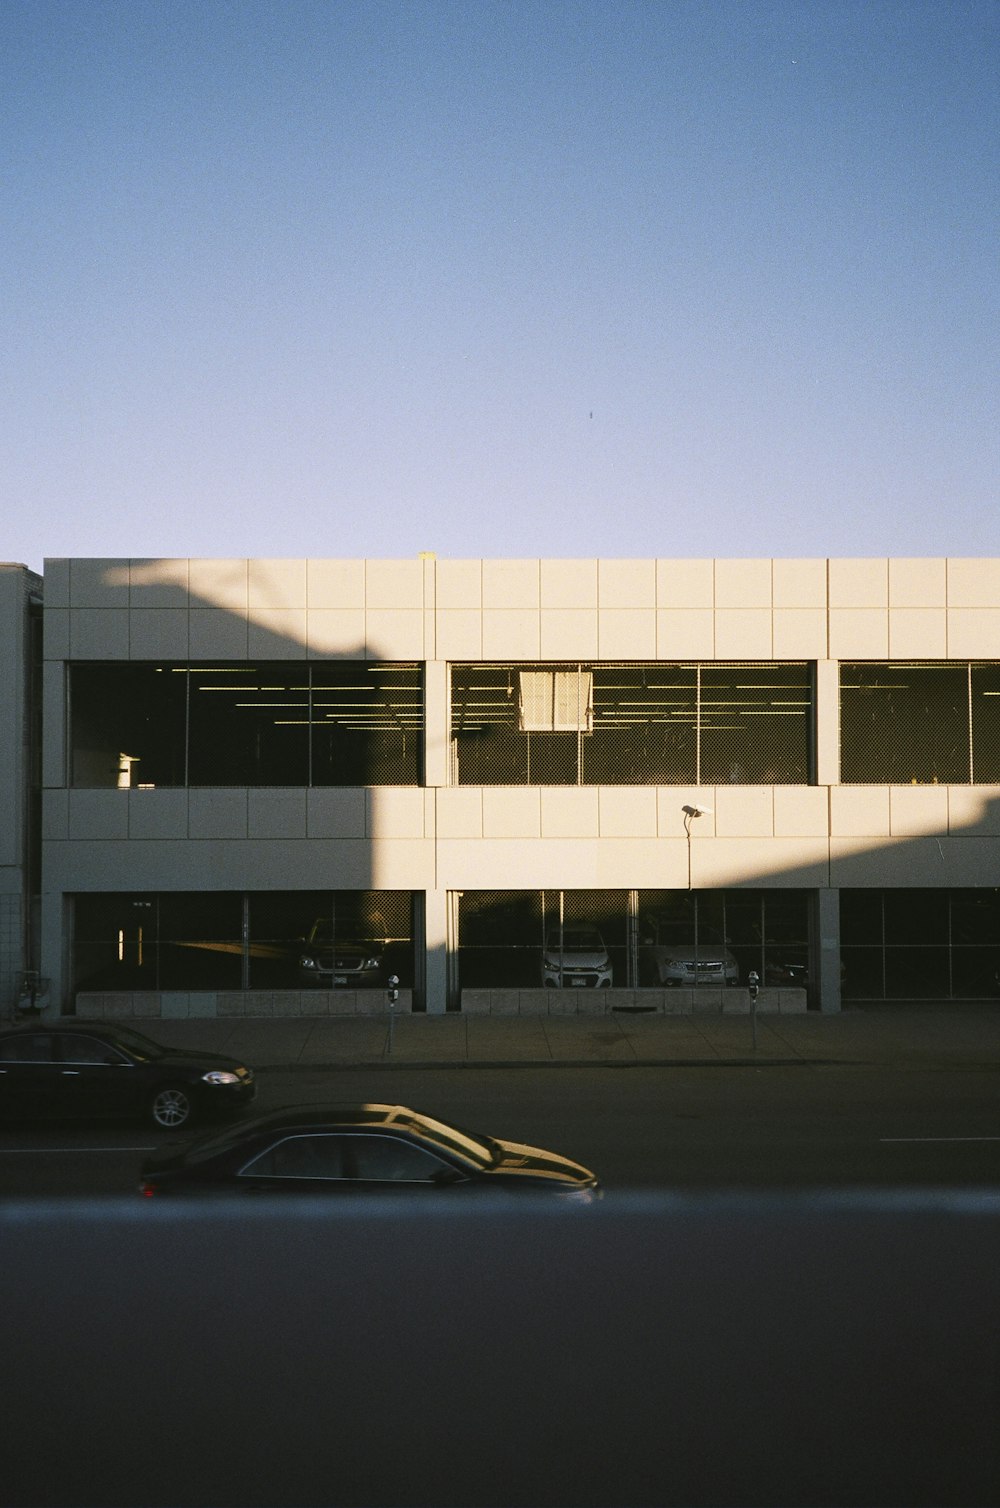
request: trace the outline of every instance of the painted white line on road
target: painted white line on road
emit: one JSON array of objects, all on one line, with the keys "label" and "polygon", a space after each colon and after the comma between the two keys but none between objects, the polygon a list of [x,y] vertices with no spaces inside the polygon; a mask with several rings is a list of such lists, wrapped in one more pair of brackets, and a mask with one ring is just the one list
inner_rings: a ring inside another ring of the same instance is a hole
[{"label": "painted white line on road", "polygon": [[0,1148],[0,1156],[25,1155],[45,1155],[49,1154],[74,1155],[93,1153],[142,1152],[149,1152],[157,1149],[154,1145],[147,1146],[79,1147]]},{"label": "painted white line on road", "polygon": [[961,1136],[939,1137],[885,1137],[879,1139],[883,1143],[931,1143],[974,1142],[1000,1142],[1000,1136]]}]

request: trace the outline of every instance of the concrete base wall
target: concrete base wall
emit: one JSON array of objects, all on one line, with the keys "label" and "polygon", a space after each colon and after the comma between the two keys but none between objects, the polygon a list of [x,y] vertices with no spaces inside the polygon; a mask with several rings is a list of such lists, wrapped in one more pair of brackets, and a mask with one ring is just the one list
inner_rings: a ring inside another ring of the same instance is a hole
[{"label": "concrete base wall", "polygon": [[[750,1013],[750,1001],[746,989],[720,989],[704,987],[697,989],[584,989],[462,990],[462,1013],[533,1016],[604,1016],[615,1012],[706,1016]],[[803,1014],[807,1007],[805,989],[790,988],[761,990],[758,1000],[758,1011],[763,1014]]]}]

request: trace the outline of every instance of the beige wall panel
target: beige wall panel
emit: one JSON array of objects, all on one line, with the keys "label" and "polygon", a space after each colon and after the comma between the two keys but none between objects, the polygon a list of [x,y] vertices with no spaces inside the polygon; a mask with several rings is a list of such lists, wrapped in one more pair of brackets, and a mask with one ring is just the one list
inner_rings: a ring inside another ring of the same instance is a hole
[{"label": "beige wall panel", "polygon": [[366,606],[369,610],[401,609],[424,609],[424,562],[419,559],[375,560],[365,560]]},{"label": "beige wall panel", "polygon": [[607,787],[599,787],[599,832],[602,839],[631,837],[657,839],[657,788],[652,786],[634,787]]},{"label": "beige wall panel", "polygon": [[488,838],[538,838],[541,834],[541,792],[540,788],[486,787],[482,789],[482,807],[483,835]]},{"label": "beige wall panel", "polygon": [[647,559],[603,559],[598,561],[598,603],[601,608],[620,609],[656,608],[656,576],[655,561]]},{"label": "beige wall panel", "polygon": [[772,653],[774,658],[780,660],[812,660],[825,659],[828,654],[828,625],[826,609],[777,608],[772,615]]},{"label": "beige wall panel", "polygon": [[889,604],[891,608],[944,608],[947,604],[946,561],[942,558],[922,559],[889,559]]},{"label": "beige wall panel", "polygon": [[424,803],[422,788],[392,787],[369,787],[366,793],[367,809],[367,833],[369,837],[379,840],[424,838]]},{"label": "beige wall panel", "polygon": [[828,564],[829,603],[830,609],[888,607],[888,560],[879,559],[831,559]]},{"label": "beige wall panel", "polygon": [[310,609],[306,616],[308,658],[364,659],[366,655],[365,616],[363,609]]},{"label": "beige wall panel", "polygon": [[828,885],[828,853],[826,839],[773,839],[766,843],[753,838],[728,838],[692,845],[692,880],[695,890],[737,886],[755,888],[798,888]]},{"label": "beige wall panel", "polygon": [[128,792],[128,836],[130,840],[150,840],[155,839],[175,841],[186,839],[188,834],[188,791],[184,789],[162,789],[143,791],[133,790]]},{"label": "beige wall panel", "polygon": [[307,604],[310,609],[345,611],[364,609],[365,605],[365,561],[358,559],[352,560],[330,559],[310,559],[307,563]]},{"label": "beige wall panel", "polygon": [[1000,608],[1000,559],[964,559],[954,558],[947,561],[947,576],[948,606],[954,608],[989,607]]},{"label": "beige wall panel", "polygon": [[449,721],[449,683],[448,666],[440,661],[426,661],[424,668],[424,785],[431,790],[448,785],[450,776]]},{"label": "beige wall panel", "polygon": [[598,610],[542,609],[540,614],[540,639],[541,655],[543,659],[596,659],[598,654]]},{"label": "beige wall panel", "polygon": [[43,619],[43,658],[50,660],[65,660],[70,658],[70,625],[71,613],[69,609],[53,609],[46,604]]},{"label": "beige wall panel", "polygon": [[658,830],[660,837],[686,837],[685,826],[685,805],[703,809],[701,816],[691,818],[691,831],[693,838],[700,840],[714,835],[715,825],[716,787],[661,786],[657,788]]},{"label": "beige wall panel", "polygon": [[365,617],[365,631],[368,659],[423,659],[425,654],[424,643],[424,615],[422,611],[410,609],[374,609],[368,608]]},{"label": "beige wall panel", "polygon": [[69,805],[69,836],[71,840],[115,840],[128,838],[128,791],[110,790],[71,790]]},{"label": "beige wall panel", "polygon": [[248,653],[250,658],[259,658],[299,660],[305,657],[307,652],[307,625],[305,609],[275,609],[251,608],[248,629]]},{"label": "beige wall panel", "polygon": [[948,792],[945,786],[896,786],[890,788],[890,832],[893,837],[927,835],[942,835],[948,832]]},{"label": "beige wall panel", "polygon": [[[438,881],[442,889],[467,890],[566,888],[584,889],[600,887],[599,843],[587,839],[527,842],[518,839],[444,840],[438,844]],[[567,876],[572,878],[571,886],[567,885]]]},{"label": "beige wall panel", "polygon": [[774,806],[774,833],[776,837],[810,837],[827,838],[829,826],[829,790],[825,787],[776,786],[773,790]]},{"label": "beige wall panel", "polygon": [[656,655],[656,610],[600,609],[598,616],[598,656],[603,660],[638,659],[653,659]]},{"label": "beige wall panel", "polygon": [[287,840],[305,839],[307,835],[307,791],[303,789],[286,789],[268,788],[248,790],[248,835],[250,839]]},{"label": "beige wall panel", "polygon": [[544,559],[539,562],[540,572],[540,605],[542,609],[574,610],[579,609],[595,609],[598,604],[598,563],[596,559]]},{"label": "beige wall panel", "polygon": [[525,560],[484,560],[482,564],[483,606],[487,609],[537,609],[540,604],[540,563],[537,559]]},{"label": "beige wall panel", "polygon": [[665,558],[656,560],[657,606],[662,609],[711,609],[715,606],[713,561],[709,559],[686,560]]},{"label": "beige wall panel", "polygon": [[711,609],[657,609],[657,658],[682,660],[713,659],[715,654],[714,615]]},{"label": "beige wall panel", "polygon": [[543,787],[541,791],[541,828],[543,839],[562,838],[573,839],[597,837],[599,832],[599,796],[597,787],[573,788]]},{"label": "beige wall panel", "polygon": [[830,609],[829,620],[829,651],[831,658],[843,660],[874,658],[885,659],[888,655],[888,610],[869,608]]},{"label": "beige wall panel", "polygon": [[944,659],[947,654],[947,615],[945,609],[927,608],[896,608],[889,611],[889,656],[894,659]]},{"label": "beige wall panel", "polygon": [[481,610],[483,598],[482,584],[483,562],[479,560],[439,560],[436,564],[436,606],[438,610]]},{"label": "beige wall panel", "polygon": [[436,645],[436,658],[443,660],[479,659],[482,655],[482,614],[480,610],[439,609],[435,621]]},{"label": "beige wall panel", "polygon": [[[603,889],[684,889],[687,884],[687,860],[686,843],[680,841],[642,838],[603,838],[596,851],[596,886]],[[563,881],[562,888],[579,888],[575,879],[570,883]]]},{"label": "beige wall panel", "polygon": [[948,787],[949,831],[954,835],[1000,836],[1000,786],[980,787]]},{"label": "beige wall panel", "polygon": [[366,805],[364,788],[356,787],[345,788],[314,788],[307,792],[307,834],[310,839],[317,840],[337,838],[350,839],[363,839],[366,832]]},{"label": "beige wall panel", "polygon": [[129,660],[129,615],[127,609],[94,609],[83,608],[70,610],[70,657],[79,660]]},{"label": "beige wall panel", "polygon": [[772,602],[772,563],[770,559],[717,559],[715,563],[715,605],[717,609],[760,608],[770,609]]},{"label": "beige wall panel", "polygon": [[129,605],[134,609],[164,609],[187,610],[189,606],[189,560],[184,558],[148,559],[133,558],[129,562]]},{"label": "beige wall panel", "polygon": [[825,559],[775,559],[772,563],[772,581],[773,603],[775,608],[820,609],[825,612],[827,605],[827,563]]},{"label": "beige wall panel", "polygon": [[890,791],[888,786],[837,786],[830,789],[831,834],[837,838],[862,837],[888,837],[890,832]]},{"label": "beige wall panel", "polygon": [[834,660],[817,660],[815,671],[816,717],[816,744],[815,755],[817,784],[823,787],[838,784],[840,779],[839,716],[840,681],[839,666]]},{"label": "beige wall panel", "polygon": [[539,658],[541,653],[540,625],[538,611],[531,609],[517,609],[503,610],[483,609],[483,657],[488,660],[534,660]]},{"label": "beige wall panel", "polygon": [[193,559],[189,560],[189,588],[192,607],[199,605],[205,607],[222,608],[244,616],[248,608],[248,582],[249,562],[245,559]]},{"label": "beige wall panel", "polygon": [[69,836],[69,790],[62,788],[42,791],[42,840],[66,840]]},{"label": "beige wall panel", "polygon": [[246,839],[247,834],[247,788],[194,788],[189,791],[188,836],[196,840]]},{"label": "beige wall panel", "polygon": [[843,888],[905,888],[910,887],[943,888],[988,885],[996,884],[997,858],[996,844],[987,839],[917,837],[908,839],[896,839],[870,848],[836,840],[832,845],[831,884]]},{"label": "beige wall panel", "polygon": [[145,608],[132,610],[129,615],[129,655],[132,660],[160,659],[186,661],[189,653],[189,615],[186,608]]},{"label": "beige wall panel", "polygon": [[478,788],[442,788],[436,791],[436,831],[438,838],[480,838],[483,832],[483,810],[482,791]]},{"label": "beige wall panel", "polygon": [[1000,608],[960,609],[948,610],[948,655],[952,658],[1000,658]]},{"label": "beige wall panel", "polygon": [[129,599],[128,561],[123,559],[74,558],[70,563],[70,605],[75,608],[105,609],[127,607]]},{"label": "beige wall panel", "polygon": [[718,786],[716,790],[715,831],[719,838],[742,837],[772,838],[774,829],[773,805],[774,801],[771,786]]},{"label": "beige wall panel", "polygon": [[717,659],[770,659],[772,655],[772,630],[771,613],[769,609],[717,609],[715,616],[715,654]]},{"label": "beige wall panel", "polygon": [[254,610],[274,611],[295,609],[304,610],[307,604],[307,586],[306,563],[304,559],[257,559],[248,561],[248,598],[251,615],[255,616]]},{"label": "beige wall panel", "polygon": [[68,608],[70,604],[70,559],[54,557],[45,559],[43,563],[44,599],[46,608]]},{"label": "beige wall panel", "polygon": [[248,625],[245,617],[236,612],[224,609],[199,609],[191,609],[189,624],[189,638],[190,654],[193,659],[246,659],[248,651]]},{"label": "beige wall panel", "polygon": [[[429,839],[393,839],[376,843],[371,854],[372,872],[371,887],[409,891],[434,889],[435,883],[435,844]],[[346,888],[338,884],[338,888]]]}]

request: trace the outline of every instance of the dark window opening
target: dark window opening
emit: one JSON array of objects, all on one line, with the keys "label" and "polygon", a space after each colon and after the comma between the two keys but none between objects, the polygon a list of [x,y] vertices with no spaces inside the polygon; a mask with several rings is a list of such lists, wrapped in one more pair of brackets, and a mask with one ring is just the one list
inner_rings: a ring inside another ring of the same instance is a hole
[{"label": "dark window opening", "polygon": [[844,1001],[997,1000],[1000,996],[1000,889],[937,890],[916,888],[883,890],[846,890],[841,892],[841,934],[842,988]]},{"label": "dark window opening", "polygon": [[965,662],[909,664],[911,663],[842,663],[840,675],[841,779],[846,783],[939,784],[987,784],[1000,782],[1000,664]]}]

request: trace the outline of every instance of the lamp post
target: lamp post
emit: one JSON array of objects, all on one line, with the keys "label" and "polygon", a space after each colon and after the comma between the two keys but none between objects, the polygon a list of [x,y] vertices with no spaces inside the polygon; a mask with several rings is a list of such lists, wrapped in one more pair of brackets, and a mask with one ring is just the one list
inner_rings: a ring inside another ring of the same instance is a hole
[{"label": "lamp post", "polygon": [[691,823],[693,819],[712,812],[712,807],[686,804],[682,808],[684,815],[684,825],[687,842],[687,890],[692,890],[692,836]]}]

